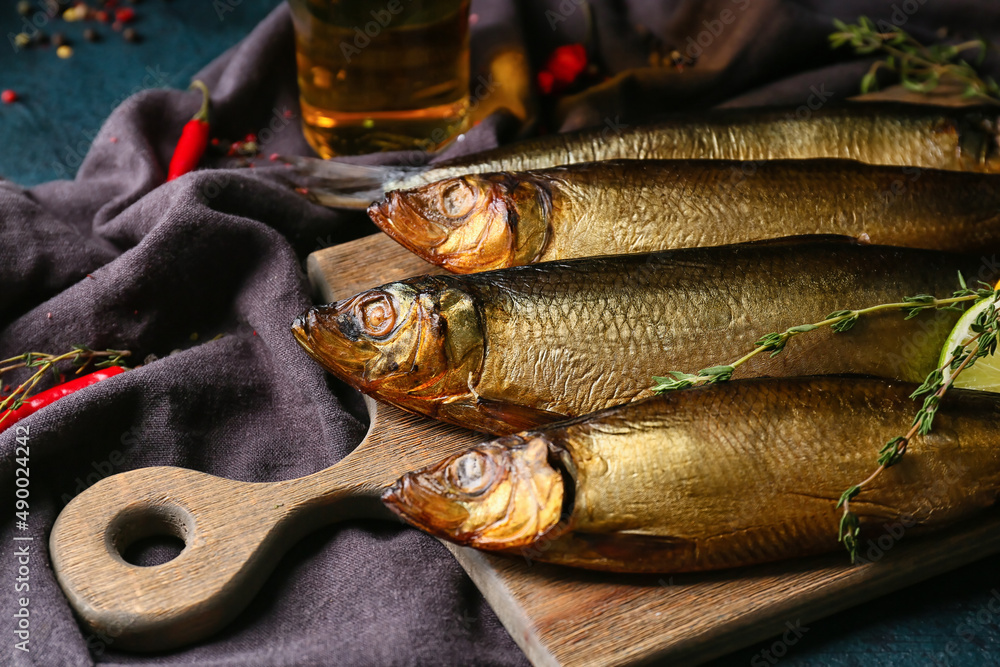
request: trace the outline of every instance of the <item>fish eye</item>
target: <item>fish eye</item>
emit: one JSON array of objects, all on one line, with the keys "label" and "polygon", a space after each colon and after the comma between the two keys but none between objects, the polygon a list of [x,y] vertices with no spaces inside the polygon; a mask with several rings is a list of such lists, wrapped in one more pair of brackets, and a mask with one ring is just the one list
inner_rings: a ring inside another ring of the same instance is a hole
[{"label": "fish eye", "polygon": [[441,209],[448,217],[458,218],[467,215],[472,209],[476,200],[476,194],[472,187],[463,179],[455,179],[443,188],[441,195]]},{"label": "fish eye", "polygon": [[358,307],[358,318],[366,334],[375,337],[385,336],[393,330],[396,322],[396,314],[392,302],[386,294],[378,294],[372,298],[362,301]]},{"label": "fish eye", "polygon": [[462,455],[451,464],[448,469],[448,476],[451,483],[458,491],[470,495],[477,495],[488,489],[492,481],[493,473],[492,463],[488,457],[479,451],[473,450]]}]

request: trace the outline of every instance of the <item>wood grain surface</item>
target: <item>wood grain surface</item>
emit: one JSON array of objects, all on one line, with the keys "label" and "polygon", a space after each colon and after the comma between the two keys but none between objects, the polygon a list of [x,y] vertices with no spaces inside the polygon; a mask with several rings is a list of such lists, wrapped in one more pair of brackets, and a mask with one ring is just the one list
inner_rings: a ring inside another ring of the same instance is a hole
[{"label": "wood grain surface", "polygon": [[[177,467],[148,467],[107,477],[78,495],[59,514],[50,536],[50,552],[56,577],[77,614],[90,628],[115,640],[116,647],[142,652],[169,649],[208,637],[234,618],[257,592],[283,554],[305,534],[330,523],[361,517],[399,521],[380,501],[380,492],[406,472],[422,467],[483,441],[484,435],[437,423],[367,400],[372,424],[361,445],[335,465],[306,477],[274,483],[239,482]],[[186,543],[178,557],[160,565],[142,567],[126,562],[121,555],[135,540],[154,535],[173,535]]]},{"label": "wood grain surface", "polygon": [[[522,558],[503,557],[445,543],[483,593],[518,645],[535,665],[626,665],[662,658],[673,664],[696,664],[803,624],[1000,551],[1000,512],[990,512],[974,521],[929,538],[885,535],[880,545],[862,545],[862,556],[871,548],[872,560],[856,566],[847,565],[845,553],[745,569],[703,574],[649,576],[615,575],[561,568],[533,561],[529,550]],[[308,260],[309,273],[318,294],[330,302],[374,286],[419,273],[440,273],[439,269],[414,256],[382,233],[313,253]],[[453,427],[428,422],[428,433]],[[383,412],[380,421],[393,416]]]},{"label": "wood grain surface", "polygon": [[[396,520],[378,499],[382,490],[405,472],[422,467],[482,441],[486,436],[417,416],[368,399],[371,425],[363,442],[336,465],[303,478],[273,483],[247,483],[173,467],[144,468],[105,478],[73,499],[59,515],[49,539],[54,573],[76,612],[88,627],[114,639],[116,647],[134,650],[165,650],[210,636],[235,617],[257,592],[281,556],[304,534],[323,525],[358,517]],[[674,665],[700,662],[876,596],[1000,551],[1000,513],[992,512],[947,533],[921,540],[908,538],[903,528],[881,538],[872,561],[856,567],[847,566],[844,554],[710,574],[663,576],[612,575],[537,564],[530,549],[518,557],[505,557],[447,545],[482,591],[516,642],[535,665],[624,665],[666,657]],[[396,278],[427,271],[428,266],[380,234],[313,254],[308,266],[320,292],[341,298]],[[178,536],[186,546],[176,558],[160,565],[142,567],[127,563],[120,554],[138,538],[163,534]]]}]

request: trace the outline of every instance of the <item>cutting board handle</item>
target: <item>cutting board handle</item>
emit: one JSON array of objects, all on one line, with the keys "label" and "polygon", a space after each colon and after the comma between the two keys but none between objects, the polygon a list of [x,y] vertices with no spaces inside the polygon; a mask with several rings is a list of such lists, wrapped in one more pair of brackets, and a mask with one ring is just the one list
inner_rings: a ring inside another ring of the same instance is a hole
[{"label": "cutting board handle", "polygon": [[[330,488],[331,493],[304,499],[302,485],[293,483],[256,484],[229,480],[190,470],[171,467],[158,467],[135,470],[106,478],[77,496],[58,517],[50,538],[53,565],[62,588],[79,615],[92,627],[127,649],[158,650],[202,638],[233,618],[250,600],[289,545],[316,522],[316,509],[349,496],[350,487]],[[140,538],[169,535],[184,541],[185,547],[176,558],[160,565],[144,567],[127,563],[121,555]],[[335,511],[328,511],[322,523],[364,515],[345,503]],[[327,478],[336,473],[335,466],[325,471]]]},{"label": "cutting board handle", "polygon": [[[50,550],[55,574],[74,610],[90,628],[113,640],[116,648],[147,651],[168,649],[207,637],[234,618],[248,604],[287,549],[306,533],[328,523],[355,518],[393,518],[380,500],[381,491],[405,472],[427,465],[480,441],[483,435],[440,425],[368,399],[371,427],[359,447],[336,465],[303,478],[271,483],[240,482],[177,467],[157,467],[134,470],[105,478],[73,499],[57,518],[50,537]],[[121,554],[140,538],[172,535],[186,544],[178,556],[163,564],[145,567],[128,563]],[[434,442],[421,446],[432,433]]]}]

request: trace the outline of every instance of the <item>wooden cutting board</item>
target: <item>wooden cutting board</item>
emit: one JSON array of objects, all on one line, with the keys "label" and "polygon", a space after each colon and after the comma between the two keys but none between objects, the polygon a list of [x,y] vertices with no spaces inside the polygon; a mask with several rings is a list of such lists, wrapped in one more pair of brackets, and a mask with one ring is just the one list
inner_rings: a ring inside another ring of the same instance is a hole
[{"label": "wooden cutting board", "polygon": [[[991,512],[972,522],[929,538],[910,538],[901,527],[860,550],[870,562],[850,567],[844,553],[765,566],[707,574],[645,576],[596,573],[545,565],[526,558],[508,558],[445,543],[474,581],[513,638],[534,665],[624,665],[663,657],[673,664],[692,664],[702,662],[857,604],[1000,551],[1000,513]],[[382,233],[313,253],[308,259],[308,273],[321,301],[332,302],[381,284],[419,274],[443,272],[398,245]],[[420,446],[431,450],[440,446],[442,457],[454,451],[446,443],[453,439],[455,428],[386,409],[379,419],[416,419],[427,423]],[[434,432],[440,432],[442,445],[435,441]]]}]

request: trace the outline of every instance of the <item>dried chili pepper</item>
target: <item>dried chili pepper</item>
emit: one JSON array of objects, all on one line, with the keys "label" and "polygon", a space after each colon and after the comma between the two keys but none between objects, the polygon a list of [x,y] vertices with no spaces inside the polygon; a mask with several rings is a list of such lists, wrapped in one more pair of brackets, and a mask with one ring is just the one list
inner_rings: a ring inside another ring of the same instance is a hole
[{"label": "dried chili pepper", "polygon": [[104,369],[96,371],[44,391],[24,401],[21,406],[7,414],[1,412],[0,431],[4,430],[10,426],[61,398],[96,383],[122,373],[125,369],[119,366],[111,366]]},{"label": "dried chili pepper", "polygon": [[203,95],[203,103],[197,114],[185,125],[169,165],[167,181],[172,180],[195,169],[207,147],[210,128],[208,119],[210,103],[209,90],[203,82],[195,80],[190,87],[199,89]]}]

